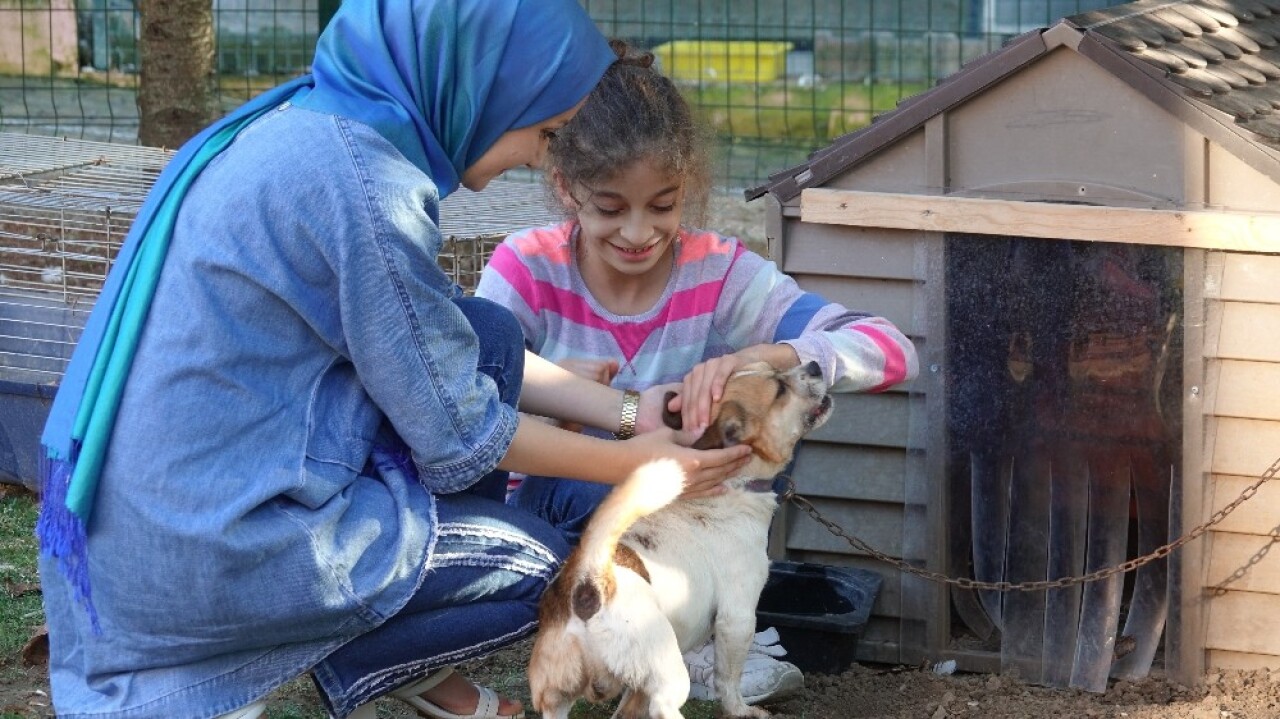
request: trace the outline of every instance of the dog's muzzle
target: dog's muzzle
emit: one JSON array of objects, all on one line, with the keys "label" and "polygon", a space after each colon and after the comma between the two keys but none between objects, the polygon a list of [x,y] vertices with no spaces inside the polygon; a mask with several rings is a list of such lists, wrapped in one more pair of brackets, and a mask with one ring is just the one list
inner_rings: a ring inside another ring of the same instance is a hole
[{"label": "dog's muzzle", "polygon": [[821,402],[814,406],[805,416],[806,427],[811,429],[823,421],[830,414],[833,404],[830,395],[823,395]]}]

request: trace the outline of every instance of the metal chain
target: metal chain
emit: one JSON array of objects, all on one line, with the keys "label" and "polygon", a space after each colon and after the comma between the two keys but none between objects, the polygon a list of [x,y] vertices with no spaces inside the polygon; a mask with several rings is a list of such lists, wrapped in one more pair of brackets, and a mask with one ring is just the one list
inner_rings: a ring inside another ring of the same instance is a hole
[{"label": "metal chain", "polygon": [[1276,526],[1268,534],[1269,541],[1259,549],[1241,566],[1230,575],[1210,590],[1214,596],[1221,596],[1227,593],[1229,585],[1241,579],[1270,552],[1273,546],[1280,541],[1280,526]]},{"label": "metal chain", "polygon": [[[1280,457],[1253,483],[1240,496],[1213,514],[1210,519],[1177,539],[1143,556],[1128,560],[1118,565],[1097,570],[1086,574],[1055,579],[1018,582],[988,582],[967,578],[959,578],[916,567],[904,559],[891,556],[872,547],[862,540],[848,534],[838,525],[822,516],[811,502],[795,493],[794,482],[787,476],[788,487],[781,498],[782,503],[789,500],[833,534],[844,539],[853,547],[904,572],[932,581],[957,586],[962,588],[998,591],[1037,591],[1060,588],[1097,581],[1132,571],[1146,564],[1165,558],[1184,545],[1198,538],[1222,521],[1238,507],[1254,496],[1263,484],[1274,479],[1280,471]],[[1213,589],[1218,594],[1225,593],[1225,585],[1238,580],[1256,560],[1237,571]],[[1279,534],[1272,541],[1280,541]]]}]

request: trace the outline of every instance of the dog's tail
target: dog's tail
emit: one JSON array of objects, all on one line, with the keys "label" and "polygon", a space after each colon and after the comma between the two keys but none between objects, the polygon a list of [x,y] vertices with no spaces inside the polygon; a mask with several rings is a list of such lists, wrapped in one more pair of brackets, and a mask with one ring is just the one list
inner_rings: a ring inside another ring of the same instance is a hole
[{"label": "dog's tail", "polygon": [[614,560],[621,537],[637,520],[661,509],[676,499],[684,490],[684,472],[675,460],[663,459],[647,463],[635,471],[622,484],[615,487],[595,511],[579,543],[579,562],[574,580],[572,603],[574,613],[582,619],[591,617],[616,588],[613,570]]}]

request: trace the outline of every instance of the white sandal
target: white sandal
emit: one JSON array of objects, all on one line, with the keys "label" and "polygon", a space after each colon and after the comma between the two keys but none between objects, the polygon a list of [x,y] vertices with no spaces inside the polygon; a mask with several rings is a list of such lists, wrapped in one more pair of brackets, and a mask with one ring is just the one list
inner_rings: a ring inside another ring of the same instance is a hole
[{"label": "white sandal", "polygon": [[500,701],[496,693],[488,687],[475,685],[479,693],[477,708],[473,713],[462,715],[448,712],[420,695],[431,690],[454,673],[452,667],[447,667],[430,674],[422,680],[391,692],[391,696],[411,706],[416,710],[433,719],[524,719],[523,711],[510,715],[499,714]]}]

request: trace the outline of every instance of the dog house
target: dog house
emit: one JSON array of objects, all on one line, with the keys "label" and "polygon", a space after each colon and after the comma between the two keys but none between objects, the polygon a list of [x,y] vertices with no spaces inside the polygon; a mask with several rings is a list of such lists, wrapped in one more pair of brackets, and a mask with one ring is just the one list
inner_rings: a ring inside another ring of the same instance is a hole
[{"label": "dog house", "polygon": [[[885,580],[857,653],[862,661],[914,663],[954,659],[964,671],[1013,671],[1032,682],[1102,691],[1109,677],[1139,678],[1154,668],[1189,682],[1213,668],[1280,668],[1280,553],[1267,556],[1280,524],[1280,487],[1266,483],[1225,517],[1216,514],[1270,472],[1280,453],[1280,116],[1280,3],[1275,0],[1144,0],[1079,15],[1019,37],[746,194],[768,202],[768,238],[774,259],[808,291],[891,318],[915,340],[922,360],[919,379],[883,394],[840,396],[834,418],[801,449],[795,472],[799,490],[824,516],[873,547],[925,571],[986,582],[1046,581],[1101,572],[1094,582],[1061,581],[1028,592],[973,589],[928,579],[869,556],[790,506],[775,527],[772,547],[780,558],[870,568]],[[1194,530],[1197,538],[1128,572],[1106,573]]]}]

